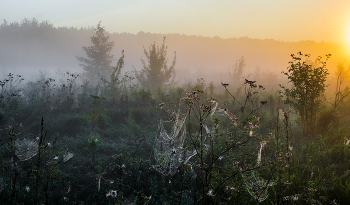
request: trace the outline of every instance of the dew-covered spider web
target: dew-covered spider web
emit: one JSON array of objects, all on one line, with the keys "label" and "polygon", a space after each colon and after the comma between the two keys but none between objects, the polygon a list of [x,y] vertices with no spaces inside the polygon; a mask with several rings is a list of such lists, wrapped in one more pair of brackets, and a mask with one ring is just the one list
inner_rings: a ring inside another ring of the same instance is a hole
[{"label": "dew-covered spider web", "polygon": [[25,161],[37,155],[38,151],[38,142],[37,140],[33,140],[25,139],[21,140],[17,139],[15,142],[15,153],[17,157],[18,157],[20,161]]},{"label": "dew-covered spider web", "polygon": [[[246,189],[252,197],[260,202],[264,201],[268,196],[267,189],[268,187],[273,185],[275,183],[274,182],[270,180],[266,180],[260,177],[258,172],[254,170],[249,170],[251,171],[246,171],[241,174],[246,187]],[[266,144],[266,141],[264,141],[260,143],[260,148],[258,152],[257,166],[261,166],[261,152],[263,148]]]},{"label": "dew-covered spider web", "polygon": [[252,170],[242,173],[242,175],[243,179],[246,186],[247,191],[251,194],[250,195],[260,202],[264,201],[268,196],[267,189],[268,187],[273,185],[273,182],[262,178],[259,175],[257,171]]},{"label": "dew-covered spider web", "polygon": [[68,148],[66,148],[66,149],[63,156],[63,162],[65,162],[71,159],[74,155],[74,154],[68,151]]},{"label": "dew-covered spider web", "polygon": [[[178,112],[175,117],[173,121],[164,121],[160,120],[157,136],[153,147],[154,149],[154,156],[156,163],[152,167],[162,174],[166,176],[171,176],[175,174],[178,168],[184,160],[184,156],[185,150],[183,146],[184,144],[185,136],[186,132],[185,125],[186,116],[182,115]],[[172,128],[169,135],[164,126],[165,123],[173,123]]]}]

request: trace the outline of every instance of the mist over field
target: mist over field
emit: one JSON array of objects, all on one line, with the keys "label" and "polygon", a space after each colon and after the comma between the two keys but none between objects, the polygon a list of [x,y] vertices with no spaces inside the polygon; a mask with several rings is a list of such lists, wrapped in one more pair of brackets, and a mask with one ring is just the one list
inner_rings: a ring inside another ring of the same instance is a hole
[{"label": "mist over field", "polygon": [[[142,66],[140,59],[143,55],[143,48],[147,48],[154,42],[160,44],[165,36],[170,57],[175,50],[177,55],[176,70],[176,80],[182,82],[186,79],[195,80],[202,77],[208,82],[212,81],[216,83],[223,81],[229,81],[228,72],[232,71],[234,65],[239,58],[244,57],[246,64],[244,71],[246,77],[255,72],[258,67],[263,77],[272,74],[276,76],[276,84],[282,82],[285,77],[281,74],[288,66],[291,54],[301,52],[311,54],[311,59],[331,53],[333,57],[328,60],[328,68],[332,74],[339,62],[347,62],[348,49],[346,44],[340,44],[310,41],[290,42],[285,42],[272,39],[253,39],[246,37],[225,39],[218,37],[189,36],[181,34],[161,34],[140,32],[136,34],[122,33],[106,33],[115,44],[111,53],[115,58],[112,64],[116,63],[123,49],[125,53],[125,65],[123,71],[141,70]],[[41,25],[37,22],[30,26],[32,20],[27,20],[29,25],[6,27],[0,28],[0,65],[1,69],[0,74],[3,78],[10,72],[22,75],[34,80],[41,69],[53,75],[57,71],[84,72],[75,57],[85,55],[81,47],[91,45],[90,38],[93,34],[93,28],[80,28],[56,27],[49,23]]]},{"label": "mist over field", "polygon": [[174,33],[160,34],[141,31],[137,33],[110,33],[102,21],[91,27],[58,27],[47,21],[40,22],[34,19],[23,19],[20,23],[4,21],[0,27],[0,204],[190,204],[347,204],[350,200],[350,105],[350,69],[348,44],[310,41],[288,42],[272,39],[234,38],[207,37]]}]

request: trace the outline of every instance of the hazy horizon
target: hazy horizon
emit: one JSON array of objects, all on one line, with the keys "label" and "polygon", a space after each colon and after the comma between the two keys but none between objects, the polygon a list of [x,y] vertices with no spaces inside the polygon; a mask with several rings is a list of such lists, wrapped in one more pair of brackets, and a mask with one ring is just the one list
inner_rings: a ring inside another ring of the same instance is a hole
[{"label": "hazy horizon", "polygon": [[[246,74],[253,73],[258,67],[262,72],[269,73],[274,72],[280,76],[280,72],[286,69],[290,60],[290,54],[300,52],[311,54],[313,59],[331,52],[332,56],[327,67],[333,72],[339,62],[345,62],[346,67],[350,54],[350,16],[348,11],[350,7],[350,1],[340,0],[336,2],[324,0],[318,0],[285,2],[274,0],[260,1],[256,0],[246,1],[239,0],[214,2],[206,0],[202,1],[195,0],[191,1],[181,0],[174,2],[155,0],[142,1],[138,0],[124,0],[116,1],[108,0],[96,2],[91,0],[79,0],[73,1],[63,0],[58,2],[37,0],[29,2],[21,0],[4,2],[0,10],[0,21],[5,19],[8,23],[19,22],[26,18],[30,20],[34,18],[39,22],[47,21],[57,28],[90,28],[95,27],[99,21],[115,44],[112,53],[115,57],[114,65],[119,57],[121,50],[125,50],[125,66],[123,71],[141,70],[142,66],[140,59],[143,55],[143,47],[147,48],[151,43],[155,42],[159,45],[163,36],[167,36],[168,58],[172,59],[174,50],[177,54],[176,75],[178,80],[188,78],[194,79],[203,77],[208,81],[219,81],[229,79],[227,74],[239,58],[243,56],[246,60]],[[85,56],[82,47],[91,45],[90,38],[94,33],[90,32],[73,32],[56,31],[43,38],[16,36],[8,37],[0,36],[1,45],[0,52],[0,76],[12,71],[26,73],[30,76],[36,77],[39,69],[53,72],[57,70],[83,72],[75,56]]]},{"label": "hazy horizon", "polygon": [[45,20],[52,22],[55,26],[82,27],[94,26],[101,20],[107,32],[114,33],[126,33],[136,34],[140,31],[161,34],[167,34],[176,33],[188,35],[228,38],[248,37],[255,39],[274,39],[278,41],[290,42],[308,41],[342,43],[350,44],[350,17],[349,12],[350,2],[345,0],[331,1],[324,0],[312,1],[304,1],[300,0],[289,2],[273,0],[263,1],[254,0],[250,1],[225,1],[216,2],[195,0],[191,1],[180,0],[175,2],[155,0],[143,1],[138,0],[118,1],[107,0],[98,2],[81,0],[73,1],[64,0],[59,2],[36,0],[29,3],[23,0],[3,2],[0,12],[0,20],[6,19],[9,23],[15,21],[19,22],[24,18],[35,18],[40,21]]},{"label": "hazy horizon", "polygon": [[[333,73],[338,63],[348,59],[347,46],[342,44],[326,43],[318,43],[314,41],[288,42],[277,41],[272,39],[259,40],[246,37],[225,39],[214,37],[193,36],[178,34],[170,34],[166,35],[142,32],[135,35],[126,33],[106,33],[115,44],[112,53],[116,59],[111,65],[115,65],[123,49],[125,53],[125,64],[123,72],[143,69],[140,58],[144,57],[143,50],[155,42],[159,46],[165,36],[168,49],[168,59],[172,59],[174,50],[177,54],[176,73],[176,79],[183,82],[189,79],[203,78],[208,82],[213,81],[217,83],[221,81],[231,81],[228,72],[232,72],[233,66],[239,58],[244,57],[246,61],[245,76],[254,73],[257,68],[265,75],[272,73],[283,79],[281,72],[286,70],[291,59],[290,54],[299,52],[311,54],[311,59],[331,53],[327,68]],[[2,46],[0,50],[0,75],[4,76],[10,72],[23,75],[29,80],[36,80],[39,70],[44,70],[53,75],[58,70],[82,73],[83,69],[79,65],[76,56],[85,56],[82,46],[91,46],[90,38],[93,34],[93,29],[58,28],[54,23],[50,29],[27,29],[11,30],[1,29],[0,42]],[[34,19],[27,19],[29,24]]]}]

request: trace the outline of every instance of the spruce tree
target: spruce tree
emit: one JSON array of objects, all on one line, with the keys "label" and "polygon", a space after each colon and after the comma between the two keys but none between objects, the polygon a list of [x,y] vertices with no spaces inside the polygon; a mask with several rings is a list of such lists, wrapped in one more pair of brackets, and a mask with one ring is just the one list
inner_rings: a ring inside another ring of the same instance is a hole
[{"label": "spruce tree", "polygon": [[91,38],[91,42],[93,45],[88,47],[84,46],[83,49],[88,57],[77,57],[77,60],[81,62],[80,65],[84,70],[87,79],[94,85],[101,77],[107,79],[107,76],[111,76],[112,68],[111,64],[114,58],[111,54],[112,48],[113,50],[114,42],[109,42],[109,36],[105,36],[105,29],[99,24],[102,22],[99,22],[94,30],[96,30],[94,34]]},{"label": "spruce tree", "polygon": [[139,81],[142,86],[148,89],[155,90],[159,88],[163,88],[164,84],[169,82],[173,82],[175,75],[176,53],[174,53],[174,58],[172,62],[170,67],[168,67],[167,62],[167,46],[165,46],[165,36],[162,44],[160,47],[155,45],[155,42],[150,46],[148,51],[145,49],[143,50],[147,60],[141,59],[143,65],[143,69],[139,72],[135,72],[137,80]]}]

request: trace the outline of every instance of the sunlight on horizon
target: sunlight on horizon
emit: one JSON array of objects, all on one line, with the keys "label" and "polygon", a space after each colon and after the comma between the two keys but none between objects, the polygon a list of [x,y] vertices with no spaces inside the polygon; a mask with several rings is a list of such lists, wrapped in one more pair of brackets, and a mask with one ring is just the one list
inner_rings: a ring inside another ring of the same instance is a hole
[{"label": "sunlight on horizon", "polygon": [[266,1],[253,0],[249,1],[222,1],[214,2],[207,0],[195,0],[191,1],[179,0],[174,2],[157,0],[142,1],[138,0],[123,0],[117,1],[107,0],[96,2],[91,0],[87,1],[78,0],[73,2],[66,0],[57,2],[34,0],[29,3],[23,0],[16,1],[5,1],[0,9],[0,22],[5,19],[9,22],[20,21],[25,18],[35,18],[39,21],[48,20],[56,26],[79,27],[95,26],[100,20],[108,32],[124,33],[125,32],[135,34],[141,31],[153,33],[160,33],[164,34],[173,33],[211,37],[218,36],[222,38],[234,38],[246,37],[260,39],[274,39],[278,41],[287,41],[291,42],[306,41],[345,43],[350,43],[349,37],[344,39],[344,33],[346,29],[345,20],[349,15],[350,1],[340,0],[336,3],[325,0],[309,1],[296,0],[292,2],[272,0]]}]

